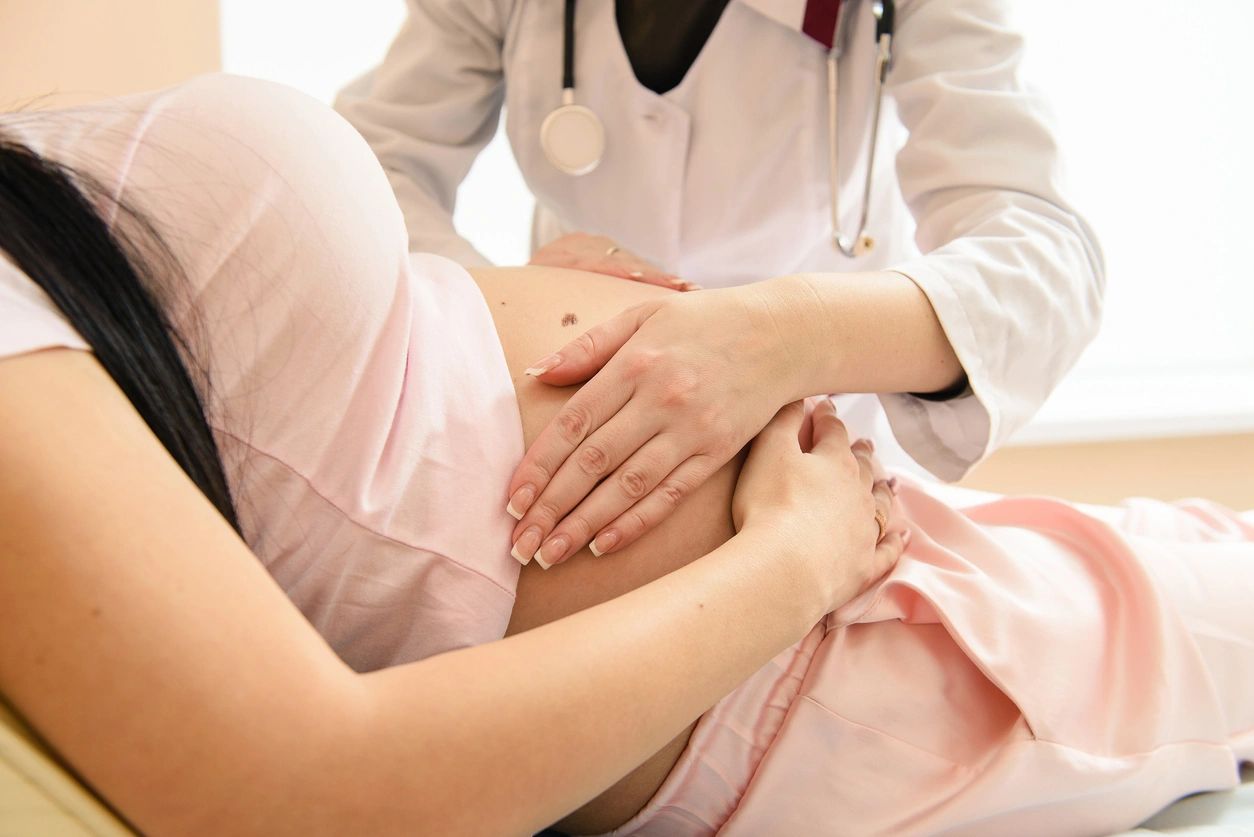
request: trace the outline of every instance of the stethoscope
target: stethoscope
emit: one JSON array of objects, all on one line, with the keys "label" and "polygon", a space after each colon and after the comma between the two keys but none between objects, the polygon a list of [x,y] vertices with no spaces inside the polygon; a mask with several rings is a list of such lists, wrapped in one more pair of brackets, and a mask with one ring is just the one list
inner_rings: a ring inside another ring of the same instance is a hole
[{"label": "stethoscope", "polygon": [[[892,40],[894,32],[895,0],[871,0],[871,10],[876,21],[875,38],[877,46],[874,82],[875,90],[868,157],[858,227],[851,237],[840,232],[839,220],[838,183],[839,160],[837,130],[838,94],[838,62],[850,37],[851,16],[839,13],[841,3],[837,0],[837,16],[832,44],[827,57],[827,71],[829,182],[833,244],[849,258],[864,256],[875,247],[875,239],[866,234],[884,83],[892,62]],[[574,102],[575,84],[574,62],[575,48],[575,0],[565,0],[563,43],[563,72],[561,105],[546,117],[540,128],[541,146],[546,157],[555,168],[569,175],[580,176],[594,171],[602,160],[605,148],[605,129],[596,112]]]}]

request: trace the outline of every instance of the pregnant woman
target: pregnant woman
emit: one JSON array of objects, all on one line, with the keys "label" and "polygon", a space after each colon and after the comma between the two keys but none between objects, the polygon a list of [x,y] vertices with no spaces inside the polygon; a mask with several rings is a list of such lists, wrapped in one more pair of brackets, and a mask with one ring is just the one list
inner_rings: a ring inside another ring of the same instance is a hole
[{"label": "pregnant woman", "polygon": [[[830,407],[784,409],[754,444],[639,542],[602,559],[583,551],[548,571],[509,555],[514,520],[503,509],[510,475],[523,450],[572,393],[536,384],[521,373],[532,360],[632,304],[666,305],[669,291],[548,268],[467,273],[443,258],[406,254],[406,232],[382,171],[360,138],[328,110],[282,87],[212,76],[170,91],[65,113],[5,116],[0,168],[0,476],[0,692],[80,776],[133,825],[148,833],[530,833],[556,821],[562,831],[654,834],[1089,833],[1129,827],[1184,793],[1233,785],[1238,762],[1254,754],[1254,521],[1204,503],[1084,511],[1059,501],[998,499],[955,510],[922,486],[874,481],[865,444],[850,445]],[[77,169],[89,202],[75,197],[50,161]]]}]

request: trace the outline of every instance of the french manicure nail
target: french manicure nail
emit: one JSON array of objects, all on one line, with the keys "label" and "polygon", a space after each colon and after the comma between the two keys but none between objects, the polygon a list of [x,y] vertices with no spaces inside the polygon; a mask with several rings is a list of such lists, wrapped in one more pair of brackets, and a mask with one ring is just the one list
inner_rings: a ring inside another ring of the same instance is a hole
[{"label": "french manicure nail", "polygon": [[558,354],[551,354],[523,371],[525,375],[536,377],[545,374],[561,364],[563,358]]},{"label": "french manicure nail", "polygon": [[644,276],[643,272],[639,271],[632,271],[627,275],[633,279],[642,279]]},{"label": "french manicure nail", "polygon": [[542,568],[547,569],[564,559],[569,548],[569,540],[565,535],[560,535],[551,539],[539,550],[533,555]]},{"label": "french manicure nail", "polygon": [[534,487],[530,484],[525,484],[516,491],[509,500],[506,510],[509,514],[517,520],[521,520],[531,505],[534,499],[535,491]]},{"label": "french manicure nail", "polygon": [[594,556],[601,557],[618,543],[620,538],[617,532],[609,531],[601,534],[589,545],[589,549]]},{"label": "french manicure nail", "polygon": [[526,565],[535,554],[540,543],[541,537],[541,532],[538,526],[531,526],[523,533],[511,549],[511,555],[522,564]]},{"label": "french manicure nail", "polygon": [[517,543],[511,549],[510,553],[513,558],[518,561],[521,565],[525,566],[530,563],[532,557],[525,554],[520,554]]}]

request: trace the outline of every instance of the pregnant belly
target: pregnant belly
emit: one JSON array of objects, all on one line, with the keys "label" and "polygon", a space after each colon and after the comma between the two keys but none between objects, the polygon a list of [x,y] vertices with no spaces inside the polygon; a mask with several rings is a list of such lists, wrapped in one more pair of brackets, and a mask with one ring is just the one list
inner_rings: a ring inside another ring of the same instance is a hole
[{"label": "pregnant belly", "polygon": [[[545,268],[514,268],[471,271],[492,313],[517,394],[527,445],[578,388],[550,388],[522,374],[523,369],[584,331],[633,304],[670,293],[658,288],[593,274]],[[740,464],[739,458],[723,468],[681,506],[671,518],[627,549],[597,559],[586,549],[546,572],[533,562],[522,569],[509,630],[511,634],[532,628],[630,591],[704,555],[733,535],[729,504]],[[574,834],[604,832],[624,823],[647,803],[680,757],[692,727],[596,799],[556,825],[562,831]]]}]

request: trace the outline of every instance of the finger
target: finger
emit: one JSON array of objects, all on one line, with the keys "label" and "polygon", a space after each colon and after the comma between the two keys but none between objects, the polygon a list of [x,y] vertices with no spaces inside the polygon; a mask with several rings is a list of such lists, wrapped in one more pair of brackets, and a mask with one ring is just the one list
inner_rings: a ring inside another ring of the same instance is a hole
[{"label": "finger", "polygon": [[711,477],[724,463],[718,462],[716,457],[706,454],[701,454],[689,458],[671,472],[646,496],[608,525],[598,532],[590,547],[593,554],[599,556],[619,551],[630,545],[667,518],[698,487]]},{"label": "finger", "polygon": [[631,396],[631,390],[615,377],[598,376],[595,380],[574,395],[549,422],[529,447],[509,483],[507,512],[520,520],[545,490],[552,478],[580,444],[621,410]]},{"label": "finger", "polygon": [[782,407],[760,432],[754,440],[750,455],[772,457],[800,452],[799,438],[805,417],[803,403],[797,400]]},{"label": "finger", "polygon": [[803,400],[804,419],[799,436],[799,443],[803,451],[811,452],[814,442],[814,435],[813,414],[815,409],[825,397],[819,396],[817,397],[809,397]]},{"label": "finger", "polygon": [[[515,527],[513,535],[516,544],[528,530],[537,529],[541,542],[547,544],[559,523],[593,492],[595,488],[629,458],[649,447],[658,428],[640,417],[637,411],[629,408],[620,411],[612,419],[581,443],[555,472],[544,489],[538,492],[534,502]],[[586,544],[595,530],[573,533],[568,525],[566,535],[569,554]],[[679,451],[674,451],[673,461],[651,463],[659,472],[654,482],[673,468],[683,457]],[[556,557],[560,550],[556,546],[545,550],[545,562],[552,565],[566,556]],[[634,499],[623,504],[616,514],[630,505]],[[524,545],[519,544],[519,550],[524,552]],[[656,445],[651,452],[657,454]]]},{"label": "finger", "polygon": [[610,256],[594,260],[588,260],[584,269],[629,280],[671,289],[682,289],[687,283],[676,275],[662,270],[650,263],[626,251],[620,250]]},{"label": "finger", "polygon": [[688,452],[682,448],[678,437],[672,434],[654,437],[636,451],[599,485],[556,525],[541,549],[542,566],[563,561],[588,544],[603,527],[626,512],[652,491],[687,458]]},{"label": "finger", "polygon": [[847,430],[843,422],[838,418],[835,406],[830,398],[823,398],[813,411],[812,421],[813,425],[813,443],[812,452],[827,455],[844,455],[851,447]]},{"label": "finger", "polygon": [[564,386],[587,381],[611,359],[657,309],[660,303],[654,302],[631,307],[580,335],[554,353],[536,362],[525,370],[526,374],[550,385]]},{"label": "finger", "polygon": [[911,537],[910,529],[902,529],[891,530],[876,547],[871,565],[868,569],[869,580],[865,587],[869,587],[874,581],[890,571],[908,548]]},{"label": "finger", "polygon": [[858,464],[861,479],[864,486],[870,487],[874,484],[873,451],[873,444],[866,438],[857,440],[851,444],[849,450],[853,455]]},{"label": "finger", "polygon": [[[892,505],[894,497],[886,481],[877,481],[872,486],[872,491],[876,512],[881,515],[885,523],[884,536],[886,536],[894,522]],[[882,539],[878,523],[873,521],[875,530],[875,535],[877,542]]]}]

